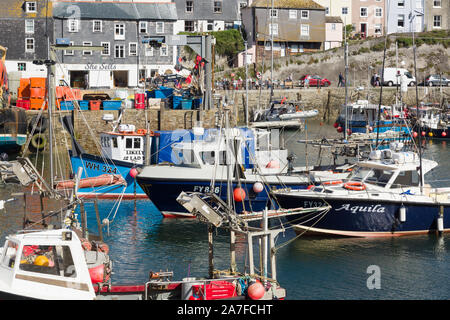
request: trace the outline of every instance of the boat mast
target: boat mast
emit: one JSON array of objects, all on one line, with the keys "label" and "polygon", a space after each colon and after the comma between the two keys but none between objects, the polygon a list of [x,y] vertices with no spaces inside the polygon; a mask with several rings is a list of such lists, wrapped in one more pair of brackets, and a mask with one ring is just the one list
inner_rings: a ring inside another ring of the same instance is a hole
[{"label": "boat mast", "polygon": [[348,76],[348,47],[346,29],[346,19],[345,17],[344,36],[344,42],[345,40],[344,49],[345,70],[345,84],[344,82],[345,88],[345,107],[344,105],[345,111],[345,122],[344,137],[345,141],[347,139],[348,125],[348,86],[347,82]]},{"label": "boat mast", "polygon": [[272,0],[270,15],[271,19],[270,29],[271,41],[271,86],[270,97],[270,101],[272,101],[273,93],[273,75],[274,55],[274,41],[273,22],[273,18],[274,4],[274,0]]}]

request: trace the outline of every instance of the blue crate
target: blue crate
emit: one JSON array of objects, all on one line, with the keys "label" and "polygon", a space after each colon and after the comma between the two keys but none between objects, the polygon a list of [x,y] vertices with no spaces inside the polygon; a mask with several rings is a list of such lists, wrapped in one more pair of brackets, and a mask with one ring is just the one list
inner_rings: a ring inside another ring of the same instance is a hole
[{"label": "blue crate", "polygon": [[62,101],[60,104],[60,110],[65,111],[69,111],[74,110],[74,106],[72,101]]},{"label": "blue crate", "polygon": [[173,96],[173,109],[181,109],[181,104],[182,100],[183,100],[181,96]]},{"label": "blue crate", "polygon": [[184,110],[191,110],[192,108],[192,99],[182,99],[181,104],[181,108]]},{"label": "blue crate", "polygon": [[106,100],[102,102],[103,108],[103,110],[120,110],[122,104],[122,100]]},{"label": "blue crate", "polygon": [[78,100],[78,105],[79,103],[80,110],[85,111],[89,109],[89,101],[87,100]]}]

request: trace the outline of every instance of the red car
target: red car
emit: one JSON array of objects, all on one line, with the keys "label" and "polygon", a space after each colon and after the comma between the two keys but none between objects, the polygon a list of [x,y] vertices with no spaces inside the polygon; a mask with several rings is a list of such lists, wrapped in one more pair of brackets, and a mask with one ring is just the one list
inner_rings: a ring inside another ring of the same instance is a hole
[{"label": "red car", "polygon": [[305,86],[305,80],[308,80],[308,85],[311,87],[318,86],[323,87],[327,87],[331,85],[331,83],[328,79],[324,78],[319,77],[321,76],[315,75],[306,75],[300,78],[300,86]]}]

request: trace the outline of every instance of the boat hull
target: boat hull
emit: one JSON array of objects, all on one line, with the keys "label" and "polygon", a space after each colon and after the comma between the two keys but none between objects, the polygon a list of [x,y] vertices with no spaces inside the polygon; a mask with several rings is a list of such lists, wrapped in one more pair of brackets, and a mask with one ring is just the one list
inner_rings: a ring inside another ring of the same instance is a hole
[{"label": "boat hull", "polygon": [[[142,177],[138,175],[136,179],[138,183],[147,194],[153,203],[164,216],[169,217],[187,217],[176,213],[187,213],[186,209],[177,202],[176,200],[181,192],[198,192],[207,193],[212,191],[218,195],[226,202],[227,188],[227,183],[223,180],[216,180],[214,190],[211,190],[211,181],[205,179],[191,180],[159,179]],[[245,191],[245,198],[243,202],[236,202],[236,212],[240,213],[243,211],[261,211],[266,208],[277,208],[276,203],[270,200],[266,189],[258,193],[253,191],[253,186],[254,182],[247,182],[240,185]],[[294,189],[305,189],[310,183],[299,183],[294,185],[289,186]],[[279,189],[287,186],[278,183],[269,185],[271,189],[274,188]],[[232,183],[232,190],[240,186],[235,183]]]},{"label": "boat hull", "polygon": [[90,187],[84,188],[80,188],[78,193],[80,197],[89,198],[110,199],[114,199],[121,196],[123,192],[123,199],[148,199],[147,195],[138,184],[134,178],[130,174],[130,170],[134,167],[132,163],[122,161],[118,161],[109,159],[105,162],[104,158],[88,154],[84,154],[77,156],[73,156],[70,153],[71,164],[73,172],[77,174],[79,166],[83,168],[82,178],[96,177],[105,174],[119,174],[123,177],[127,184],[127,185],[124,191],[122,185],[116,185],[94,188]]},{"label": "boat hull", "polygon": [[[332,199],[326,198],[326,202],[332,207],[329,212],[315,220],[306,222],[301,225],[296,220],[295,227],[296,233],[305,232],[305,235],[327,235],[357,237],[385,237],[400,236],[418,234],[424,234],[437,231],[437,221],[441,207],[437,204],[423,203],[414,203],[365,199]],[[281,207],[287,209],[301,206],[305,207],[318,206],[326,203],[321,199],[295,195],[282,194],[276,196]],[[450,231],[450,207],[444,207],[444,232]],[[400,222],[400,209],[403,205],[406,209],[406,221]],[[287,217],[287,220],[294,224],[291,217]]]}]

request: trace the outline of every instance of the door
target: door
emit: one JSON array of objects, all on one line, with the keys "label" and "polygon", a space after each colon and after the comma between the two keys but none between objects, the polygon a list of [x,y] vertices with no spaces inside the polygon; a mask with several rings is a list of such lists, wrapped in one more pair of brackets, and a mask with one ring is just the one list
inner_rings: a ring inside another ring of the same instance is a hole
[{"label": "door", "polygon": [[361,23],[361,38],[366,38],[367,36],[367,24],[365,23]]}]

